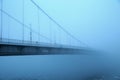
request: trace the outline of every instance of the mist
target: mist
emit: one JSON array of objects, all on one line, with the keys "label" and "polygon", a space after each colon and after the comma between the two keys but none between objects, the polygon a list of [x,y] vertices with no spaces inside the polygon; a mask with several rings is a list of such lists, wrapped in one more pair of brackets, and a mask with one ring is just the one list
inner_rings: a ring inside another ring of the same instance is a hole
[{"label": "mist", "polygon": [[[40,5],[42,7],[54,18],[58,20],[58,22],[64,26],[65,26],[65,28],[72,32],[72,33],[82,41],[84,42],[91,47],[92,47],[106,51],[109,53],[113,53],[114,54],[118,53],[119,55],[120,39],[119,37],[120,33],[120,8],[120,4],[119,0],[98,0],[100,1],[92,0],[80,0],[68,1],[70,0],[62,1],[64,0],[58,1],[51,0],[45,1],[38,1],[36,0]],[[47,6],[49,2],[50,7],[47,7]]]},{"label": "mist", "polygon": [[[120,61],[119,63],[120,57],[120,5],[120,1],[118,0],[58,0],[34,0],[47,14],[55,20],[65,29],[82,42],[77,42],[76,40],[72,38],[63,31],[53,22],[29,0],[0,0],[0,2],[3,1],[2,8],[0,3],[0,7],[0,20],[0,24],[2,28],[2,31],[0,27],[0,29],[2,36],[0,37],[4,39],[17,40],[21,40],[38,42],[45,43],[57,44],[77,46],[87,48],[94,50],[96,51],[94,52],[89,52],[88,51],[89,55],[83,55],[78,54],[72,55],[44,55],[16,56],[0,56],[0,79],[4,79],[13,80],[13,77],[15,80],[20,79],[27,80],[31,79],[46,80],[89,80],[86,78],[93,76],[99,75],[99,76],[111,73],[119,73]],[[31,28],[33,29],[32,38],[31,40],[31,37],[30,33]],[[24,33],[23,30],[23,23],[24,25]],[[39,33],[43,36],[39,36],[38,34]],[[95,55],[92,54],[94,53]],[[88,79],[91,80],[93,79]]]}]

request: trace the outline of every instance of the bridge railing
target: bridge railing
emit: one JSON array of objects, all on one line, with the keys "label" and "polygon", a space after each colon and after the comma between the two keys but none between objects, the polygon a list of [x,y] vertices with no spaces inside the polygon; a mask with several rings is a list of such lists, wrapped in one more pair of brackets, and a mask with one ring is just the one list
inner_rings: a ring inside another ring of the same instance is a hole
[{"label": "bridge railing", "polygon": [[44,47],[50,47],[63,48],[73,48],[78,49],[76,48],[81,49],[82,49],[82,47],[74,46],[64,45],[58,44],[54,44],[42,42],[32,41],[33,42],[29,41],[24,41],[15,39],[11,39],[4,38],[0,39],[0,44],[2,44],[6,45],[4,44],[9,45],[18,45],[27,46],[31,46]]}]

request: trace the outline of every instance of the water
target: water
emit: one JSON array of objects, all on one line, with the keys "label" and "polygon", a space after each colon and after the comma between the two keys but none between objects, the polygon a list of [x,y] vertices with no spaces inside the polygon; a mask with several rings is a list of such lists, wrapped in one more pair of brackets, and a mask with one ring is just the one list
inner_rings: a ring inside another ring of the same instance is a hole
[{"label": "water", "polygon": [[[107,73],[111,72],[111,67],[109,63],[107,62],[109,61],[106,56],[102,55],[81,55],[77,54],[75,55],[43,55],[19,56],[1,56],[0,59],[0,80],[92,80],[94,79],[90,77],[98,78],[101,77]],[[98,80],[97,78],[96,80]]]}]

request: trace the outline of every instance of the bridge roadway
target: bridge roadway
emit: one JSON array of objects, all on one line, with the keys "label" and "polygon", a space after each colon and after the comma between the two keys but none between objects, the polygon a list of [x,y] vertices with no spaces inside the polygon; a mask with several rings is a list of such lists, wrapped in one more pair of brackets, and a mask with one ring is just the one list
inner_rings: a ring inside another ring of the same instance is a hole
[{"label": "bridge roadway", "polygon": [[19,55],[43,55],[58,54],[71,54],[81,52],[83,53],[85,49],[81,47],[74,46],[62,45],[58,44],[54,44],[39,42],[24,41],[20,40],[6,39],[1,39],[0,42],[0,56],[4,56]]}]

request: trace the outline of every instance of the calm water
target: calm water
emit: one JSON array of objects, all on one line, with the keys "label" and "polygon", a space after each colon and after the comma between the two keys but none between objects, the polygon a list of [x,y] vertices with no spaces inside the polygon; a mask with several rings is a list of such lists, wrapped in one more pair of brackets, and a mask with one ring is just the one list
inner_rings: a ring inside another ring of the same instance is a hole
[{"label": "calm water", "polygon": [[102,55],[35,55],[33,56],[9,56],[5,57],[1,56],[0,59],[0,80],[94,80],[90,77],[95,77],[105,75],[108,73],[112,72],[113,67],[112,69],[113,62],[110,62],[108,58],[106,56]]}]

